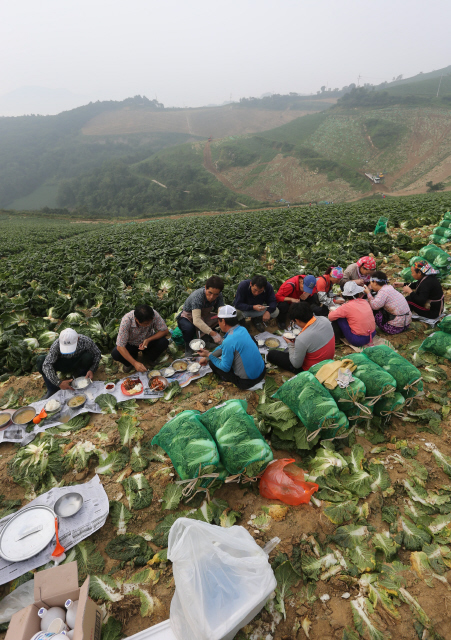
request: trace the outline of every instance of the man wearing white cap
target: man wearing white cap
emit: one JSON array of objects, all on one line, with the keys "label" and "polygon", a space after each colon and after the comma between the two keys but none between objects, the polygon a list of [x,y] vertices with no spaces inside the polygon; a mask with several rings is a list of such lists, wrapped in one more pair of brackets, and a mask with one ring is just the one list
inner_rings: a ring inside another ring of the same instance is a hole
[{"label": "man wearing white cap", "polygon": [[237,316],[237,311],[232,305],[226,305],[219,308],[218,313],[218,322],[221,332],[225,334],[222,344],[211,353],[205,349],[198,351],[202,357],[201,364],[209,364],[213,372],[226,382],[231,382],[241,389],[249,389],[262,380],[265,374],[265,365],[255,342],[246,329],[240,325]]},{"label": "man wearing white cap", "polygon": [[[44,398],[45,400],[61,389],[68,389],[73,378],[85,376],[91,380],[99,365],[101,357],[100,349],[95,344],[91,338],[78,334],[74,329],[68,328],[62,331],[59,337],[52,345],[47,356],[40,356],[37,360],[37,369],[42,375],[47,388],[47,393]],[[56,371],[72,374],[72,379],[60,381]]]}]

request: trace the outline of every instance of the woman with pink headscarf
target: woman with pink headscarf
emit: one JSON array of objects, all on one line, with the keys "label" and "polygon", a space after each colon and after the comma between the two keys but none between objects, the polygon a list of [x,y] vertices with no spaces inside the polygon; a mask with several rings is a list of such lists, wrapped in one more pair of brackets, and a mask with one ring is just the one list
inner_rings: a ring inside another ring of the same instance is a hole
[{"label": "woman with pink headscarf", "polygon": [[336,267],[329,267],[323,275],[317,278],[316,285],[317,292],[320,304],[323,305],[329,309],[335,304],[341,304],[344,302],[334,301],[334,295],[332,291],[333,285],[339,283],[343,277],[343,269],[339,266]]},{"label": "woman with pink headscarf", "polygon": [[347,267],[340,282],[341,289],[343,289],[346,282],[353,281],[359,286],[361,286],[369,284],[371,276],[376,269],[376,260],[370,256],[365,256],[360,258],[357,262],[352,264]]}]

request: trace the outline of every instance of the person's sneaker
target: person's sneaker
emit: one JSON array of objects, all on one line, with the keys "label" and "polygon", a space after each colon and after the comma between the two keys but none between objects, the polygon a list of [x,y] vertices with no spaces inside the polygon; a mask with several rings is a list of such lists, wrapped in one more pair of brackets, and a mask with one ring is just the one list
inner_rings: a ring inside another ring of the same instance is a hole
[{"label": "person's sneaker", "polygon": [[192,357],[194,353],[194,351],[188,346],[186,346],[185,349],[184,357]]},{"label": "person's sneaker", "polygon": [[286,329],[286,325],[285,322],[279,321],[277,323],[278,327],[280,330],[284,330]]},{"label": "person's sneaker", "polygon": [[133,366],[131,365],[125,366],[127,365],[123,365],[123,372],[125,373],[129,373],[133,368]]},{"label": "person's sneaker", "polygon": [[265,331],[265,327],[264,327],[263,323],[254,321],[253,324],[255,328],[258,332],[258,333],[262,333]]}]

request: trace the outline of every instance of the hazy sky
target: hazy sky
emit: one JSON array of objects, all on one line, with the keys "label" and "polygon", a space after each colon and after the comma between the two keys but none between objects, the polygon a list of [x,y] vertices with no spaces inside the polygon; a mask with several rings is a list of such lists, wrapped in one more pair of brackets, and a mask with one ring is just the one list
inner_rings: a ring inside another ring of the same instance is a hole
[{"label": "hazy sky", "polygon": [[333,88],[358,81],[377,83],[401,74],[405,77],[451,65],[450,33],[451,0],[379,0],[372,2],[353,0],[233,0],[215,2],[200,0],[0,0],[0,96],[25,86],[67,89],[83,98],[81,102],[100,99],[120,99],[138,94],[156,97],[167,106],[197,106],[266,93],[316,92],[323,83]]}]

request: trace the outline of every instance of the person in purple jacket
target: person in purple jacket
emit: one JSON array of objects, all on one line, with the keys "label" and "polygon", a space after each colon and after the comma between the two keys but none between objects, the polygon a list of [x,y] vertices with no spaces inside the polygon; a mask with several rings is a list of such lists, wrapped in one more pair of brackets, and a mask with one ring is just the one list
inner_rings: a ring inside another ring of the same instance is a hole
[{"label": "person in purple jacket", "polygon": [[266,329],[261,322],[268,322],[271,318],[275,318],[279,315],[274,289],[264,276],[258,275],[250,279],[241,281],[238,286],[233,305],[238,311],[237,317],[240,322],[245,318],[251,318],[255,328],[261,333]]}]

